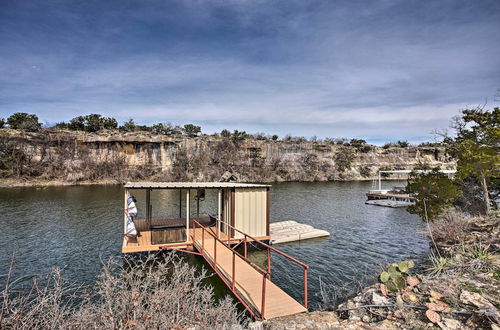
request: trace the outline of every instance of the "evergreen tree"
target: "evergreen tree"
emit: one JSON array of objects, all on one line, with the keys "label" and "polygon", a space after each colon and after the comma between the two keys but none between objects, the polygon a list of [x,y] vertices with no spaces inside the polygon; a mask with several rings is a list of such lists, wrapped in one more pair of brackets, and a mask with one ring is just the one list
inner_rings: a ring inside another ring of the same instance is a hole
[{"label": "evergreen tree", "polygon": [[408,193],[416,197],[416,203],[407,208],[408,212],[420,215],[424,221],[432,221],[447,208],[453,204],[460,193],[459,189],[452,180],[448,178],[446,174],[440,173],[438,168],[422,172],[420,171],[414,171],[410,173],[406,189]]},{"label": "evergreen tree", "polygon": [[40,130],[42,126],[41,125],[38,120],[38,118],[35,114],[21,113],[15,113],[9,117],[8,116],[7,122],[10,128],[15,129],[23,130],[33,132]]},{"label": "evergreen tree", "polygon": [[449,153],[457,159],[457,165],[458,177],[463,180],[469,177],[476,179],[481,186],[483,194],[483,201],[485,210],[488,214],[491,209],[490,193],[489,186],[491,182],[498,182],[500,170],[500,108],[495,108],[491,111],[486,111],[481,108],[470,110],[463,110],[461,117],[455,118],[453,127],[456,131],[456,137],[452,138],[448,137],[444,140],[447,144]]}]

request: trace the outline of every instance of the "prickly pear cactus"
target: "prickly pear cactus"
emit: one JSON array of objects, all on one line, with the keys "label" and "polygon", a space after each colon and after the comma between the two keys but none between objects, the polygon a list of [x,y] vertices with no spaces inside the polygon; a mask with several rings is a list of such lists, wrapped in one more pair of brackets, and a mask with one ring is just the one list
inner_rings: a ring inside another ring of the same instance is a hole
[{"label": "prickly pear cactus", "polygon": [[380,275],[379,278],[382,283],[386,285],[388,292],[396,292],[401,290],[405,288],[406,284],[406,278],[408,275],[408,270],[414,267],[414,262],[410,260],[406,261],[402,261],[397,264],[395,263],[388,267],[387,271],[383,271]]}]

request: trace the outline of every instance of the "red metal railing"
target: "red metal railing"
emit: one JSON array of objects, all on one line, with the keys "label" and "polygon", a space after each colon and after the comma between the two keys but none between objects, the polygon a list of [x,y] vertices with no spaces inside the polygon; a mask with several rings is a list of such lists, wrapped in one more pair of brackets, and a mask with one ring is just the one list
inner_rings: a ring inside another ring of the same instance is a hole
[{"label": "red metal railing", "polygon": [[[260,317],[264,320],[265,310],[266,279],[271,280],[271,250],[281,255],[295,263],[303,267],[304,285],[304,307],[308,309],[307,271],[309,266],[267,244],[241,231],[229,224],[224,224],[241,234],[245,237],[231,248],[231,239],[228,234],[227,243],[218,237],[219,231],[218,225],[216,230],[217,234],[210,229],[204,226],[198,221],[192,219],[193,223],[192,228],[192,242],[195,243],[196,228],[201,228],[201,248],[201,254],[228,287],[235,295],[250,313],[255,317],[258,317],[253,310],[246,302],[244,298],[237,292],[235,285],[236,271],[235,262],[236,254],[260,273],[262,274],[262,296]],[[217,242],[225,245],[228,249],[232,251],[232,271],[231,282],[220,273],[217,264]],[[253,242],[259,244],[267,249],[267,271],[261,268],[250,260],[247,255],[248,251],[247,245],[249,239]],[[205,231],[214,238],[214,255],[212,262],[205,254]],[[236,249],[243,241],[244,247],[244,255],[240,254]]]}]

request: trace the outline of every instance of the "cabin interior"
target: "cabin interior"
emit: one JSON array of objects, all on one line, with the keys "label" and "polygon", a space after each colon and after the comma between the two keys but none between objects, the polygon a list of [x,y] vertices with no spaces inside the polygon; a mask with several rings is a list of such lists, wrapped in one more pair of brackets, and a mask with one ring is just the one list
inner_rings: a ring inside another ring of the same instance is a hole
[{"label": "cabin interior", "polygon": [[[262,241],[269,241],[270,205],[270,185],[224,182],[202,183],[156,182],[129,182],[125,184],[124,205],[124,235],[122,249],[122,253],[128,253],[154,251],[162,249],[182,249],[192,247],[192,231],[196,229],[196,222],[214,231],[220,239],[236,243],[243,239],[243,235],[232,228],[234,228]],[[127,199],[131,196],[136,197],[138,212],[134,222],[138,234],[135,238],[125,235],[127,220]]]}]

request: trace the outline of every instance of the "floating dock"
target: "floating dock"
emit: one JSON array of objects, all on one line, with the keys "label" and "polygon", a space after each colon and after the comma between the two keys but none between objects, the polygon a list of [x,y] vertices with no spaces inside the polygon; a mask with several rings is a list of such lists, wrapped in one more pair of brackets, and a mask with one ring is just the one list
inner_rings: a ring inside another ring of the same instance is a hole
[{"label": "floating dock", "polygon": [[322,237],[326,237],[330,236],[330,233],[324,230],[316,229],[309,225],[299,223],[295,221],[290,220],[288,221],[276,222],[270,224],[270,234],[271,238],[270,243],[273,244],[277,244],[304,240],[309,239]]},{"label": "floating dock", "polygon": [[410,206],[414,204],[414,202],[386,199],[382,199],[378,200],[369,200],[365,202],[365,204],[370,205],[381,206],[395,208],[400,208]]},{"label": "floating dock", "polygon": [[365,204],[370,205],[387,207],[396,208],[406,207],[414,204],[416,199],[408,194],[402,193],[394,193],[390,191],[384,190],[374,190],[376,191],[371,191],[366,194],[367,198]]}]

